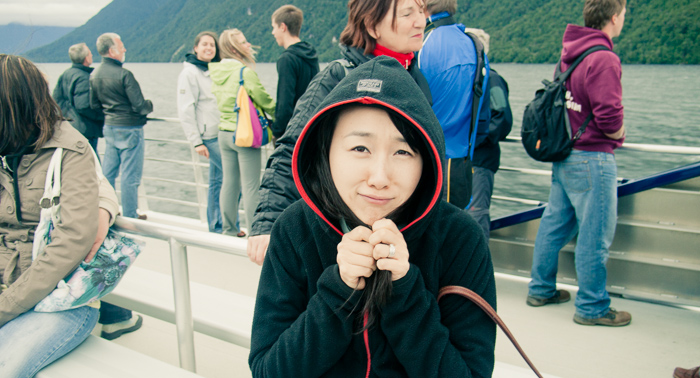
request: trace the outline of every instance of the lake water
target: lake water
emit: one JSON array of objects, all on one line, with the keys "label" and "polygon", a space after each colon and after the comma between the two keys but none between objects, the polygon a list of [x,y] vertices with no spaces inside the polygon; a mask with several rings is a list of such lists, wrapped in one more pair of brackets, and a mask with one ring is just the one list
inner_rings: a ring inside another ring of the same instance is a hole
[{"label": "lake water", "polygon": [[[630,65],[623,65],[623,103],[625,111],[626,142],[700,147],[700,66]],[[153,101],[155,110],[150,117],[177,117],[176,98],[177,78],[182,68],[182,63],[127,63],[125,67],[133,72],[140,84],[145,97]],[[524,107],[534,96],[534,92],[542,86],[541,81],[552,76],[554,65],[542,64],[492,64],[494,68],[508,81],[514,121],[512,136],[519,136]],[[700,160],[700,156],[687,156],[667,154],[656,154],[621,150],[616,154],[618,165],[618,177],[639,178],[653,173]],[[494,195],[524,198],[546,202],[549,191],[549,177],[501,171],[496,175]],[[519,143],[502,143],[501,166],[550,170],[551,165],[537,162],[528,157]],[[192,172],[169,163],[147,162],[144,171],[144,176],[179,179],[194,181]],[[146,147],[146,156],[187,160],[191,157],[188,147],[149,141]],[[164,197],[196,200],[195,189],[178,187],[162,182],[146,182],[146,193]],[[146,137],[185,140],[179,123],[148,123],[145,129]],[[277,75],[275,63],[259,63],[256,69],[263,85],[274,98],[276,92]],[[184,206],[148,201],[152,210],[174,213],[195,217],[197,212]],[[52,89],[61,73],[68,68],[70,64],[38,64],[47,75]],[[528,207],[498,200],[492,203],[492,216],[499,216]]]}]

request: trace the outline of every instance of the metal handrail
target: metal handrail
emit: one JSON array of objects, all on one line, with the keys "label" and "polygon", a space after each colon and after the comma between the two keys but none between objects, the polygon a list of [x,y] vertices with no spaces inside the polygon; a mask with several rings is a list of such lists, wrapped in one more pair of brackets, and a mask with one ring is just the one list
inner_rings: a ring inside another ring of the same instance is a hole
[{"label": "metal handrail", "polygon": [[[674,154],[687,155],[700,155],[700,148],[698,147],[664,145],[642,144],[624,142],[620,149],[635,151],[650,152]],[[519,143],[522,141],[522,137],[509,136],[502,142]]]},{"label": "metal handrail", "polygon": [[230,236],[193,230],[191,229],[118,216],[113,227],[118,231],[166,241],[169,245],[175,309],[175,323],[177,332],[180,367],[196,373],[196,366],[194,346],[194,325],[192,313],[187,252],[189,246],[202,248],[228,254],[247,257],[246,250],[246,240]]}]

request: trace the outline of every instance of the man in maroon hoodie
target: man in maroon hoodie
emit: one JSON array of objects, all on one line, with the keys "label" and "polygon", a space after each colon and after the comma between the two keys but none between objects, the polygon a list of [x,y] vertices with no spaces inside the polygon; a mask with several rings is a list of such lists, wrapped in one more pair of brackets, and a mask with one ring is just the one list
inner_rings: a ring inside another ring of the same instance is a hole
[{"label": "man in maroon hoodie", "polygon": [[594,116],[580,139],[576,141],[571,155],[563,161],[553,163],[551,188],[548,205],[543,215],[536,239],[527,304],[534,307],[565,302],[571,299],[568,291],[555,289],[559,250],[578,234],[575,252],[575,259],[579,288],[575,302],[574,322],[585,325],[625,326],[631,322],[631,314],[610,308],[610,299],[606,289],[607,270],[605,265],[615,231],[617,212],[617,188],[614,150],[622,145],[624,134],[620,59],[613,51],[612,38],[619,36],[623,27],[627,0],[586,0],[583,12],[586,27],[568,25],[564,34],[560,69],[565,70],[579,55],[592,46],[603,45],[611,51],[597,51],[586,57],[574,71],[567,82],[567,109],[574,134],[591,112]]}]

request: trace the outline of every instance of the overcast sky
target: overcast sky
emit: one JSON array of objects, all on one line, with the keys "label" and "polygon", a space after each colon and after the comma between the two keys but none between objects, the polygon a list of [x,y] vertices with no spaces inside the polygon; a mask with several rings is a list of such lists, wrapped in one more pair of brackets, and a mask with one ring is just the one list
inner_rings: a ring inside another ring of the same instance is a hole
[{"label": "overcast sky", "polygon": [[76,27],[81,26],[108,4],[112,1],[110,0],[0,0],[0,26],[14,22],[29,25],[71,26]]}]

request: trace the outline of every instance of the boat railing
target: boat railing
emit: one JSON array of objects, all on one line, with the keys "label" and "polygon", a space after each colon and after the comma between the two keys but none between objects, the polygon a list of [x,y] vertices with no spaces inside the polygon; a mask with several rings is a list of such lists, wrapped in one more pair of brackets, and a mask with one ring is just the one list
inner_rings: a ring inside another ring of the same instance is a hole
[{"label": "boat railing", "polygon": [[[149,210],[149,200],[164,202],[197,209],[198,218],[202,223],[206,224],[207,220],[206,207],[207,209],[208,182],[205,178],[204,170],[209,170],[209,162],[203,162],[193,148],[186,148],[189,152],[189,156],[178,155],[165,157],[146,156],[144,165],[150,162],[166,163],[184,167],[192,171],[194,175],[194,182],[190,181],[144,175],[141,180],[145,183],[139,187],[139,209],[144,212]],[[180,198],[176,198],[155,194],[149,194],[145,187],[150,183],[158,183],[156,182],[164,183],[186,187],[194,187],[196,192],[196,201]],[[146,137],[145,141],[153,143],[161,143],[173,145],[183,145],[190,146],[190,144],[186,139],[181,139]],[[156,122],[179,123],[179,118],[169,117],[149,117],[148,122]],[[273,150],[271,144],[269,144],[263,147],[263,167]]]},{"label": "boat railing", "polygon": [[[643,144],[631,143],[625,142],[619,150],[624,151],[633,151],[670,154],[683,155],[695,155],[700,156],[700,147],[677,146],[667,145]],[[499,171],[542,176],[551,176],[551,170],[537,169],[503,166],[499,166]],[[535,200],[493,195],[492,199],[523,204],[525,205],[542,206],[547,203]],[[522,137],[509,136],[502,143],[514,143],[521,144]],[[618,182],[623,182],[627,179],[618,176]]]},{"label": "boat railing", "polygon": [[139,220],[119,216],[116,220],[114,227],[118,231],[168,242],[171,261],[171,270],[175,310],[175,322],[178,341],[179,358],[181,367],[190,371],[195,371],[194,332],[188,261],[188,247],[196,247],[227,254],[247,257],[246,250],[246,240],[234,237],[153,222]]}]

